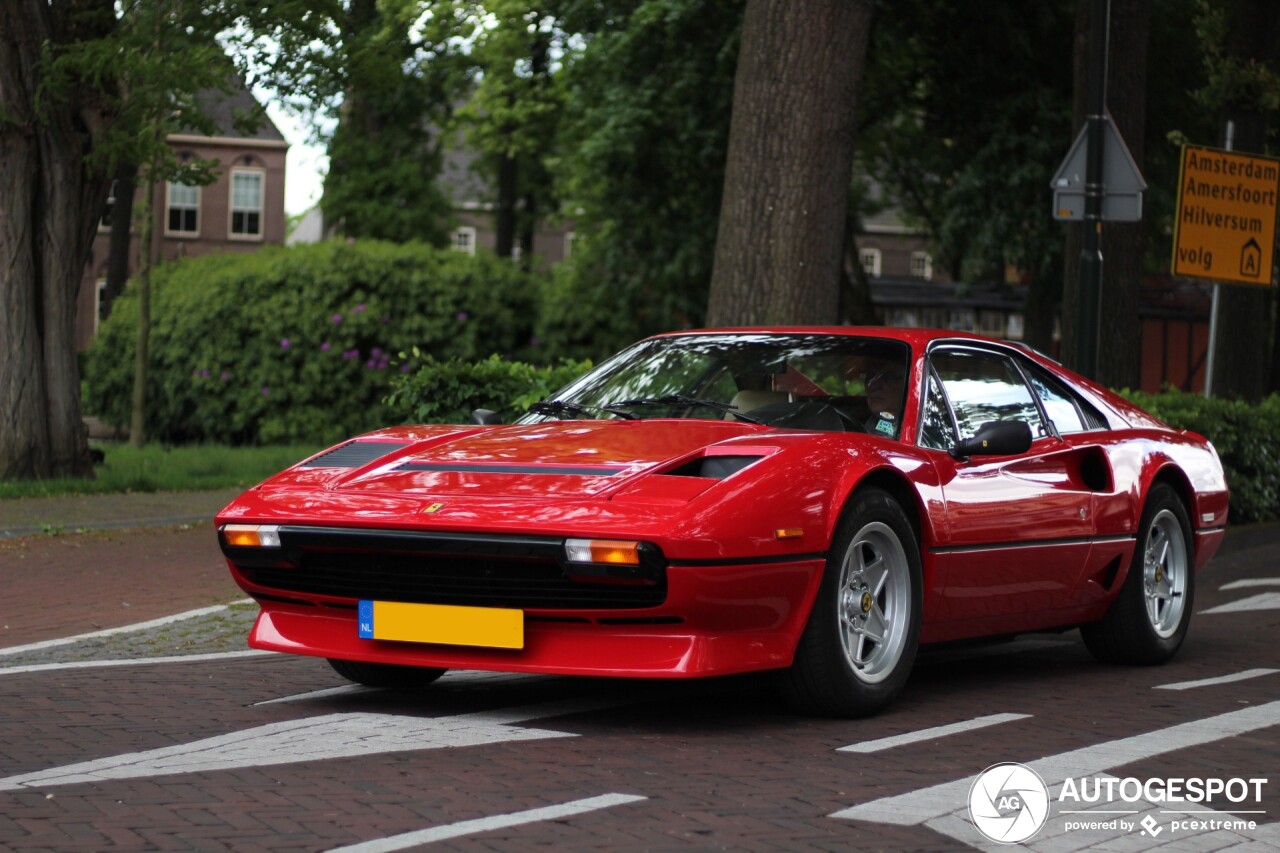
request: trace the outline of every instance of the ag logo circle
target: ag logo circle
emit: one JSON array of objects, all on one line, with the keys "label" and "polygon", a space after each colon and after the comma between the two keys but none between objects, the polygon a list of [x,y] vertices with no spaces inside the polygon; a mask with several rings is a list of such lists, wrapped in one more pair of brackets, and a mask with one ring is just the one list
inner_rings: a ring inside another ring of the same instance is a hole
[{"label": "ag logo circle", "polygon": [[1043,780],[1033,769],[1018,763],[1000,763],[987,768],[975,780],[969,792],[968,805],[971,820],[984,836],[998,843],[1019,843],[1036,834],[1046,822],[1049,809],[1049,792]]}]

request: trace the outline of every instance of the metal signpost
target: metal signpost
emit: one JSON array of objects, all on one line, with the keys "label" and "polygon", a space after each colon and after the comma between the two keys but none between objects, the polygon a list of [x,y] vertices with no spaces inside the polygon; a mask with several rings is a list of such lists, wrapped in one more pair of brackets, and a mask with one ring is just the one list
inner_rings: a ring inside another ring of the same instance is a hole
[{"label": "metal signpost", "polygon": [[1106,109],[1105,99],[1109,14],[1109,0],[1093,0],[1089,45],[1088,98],[1086,123],[1050,184],[1054,194],[1053,212],[1056,220],[1084,220],[1084,238],[1081,252],[1076,337],[1076,371],[1091,379],[1097,379],[1098,338],[1103,260],[1101,250],[1102,221],[1139,221],[1142,215],[1142,193],[1147,186]]}]

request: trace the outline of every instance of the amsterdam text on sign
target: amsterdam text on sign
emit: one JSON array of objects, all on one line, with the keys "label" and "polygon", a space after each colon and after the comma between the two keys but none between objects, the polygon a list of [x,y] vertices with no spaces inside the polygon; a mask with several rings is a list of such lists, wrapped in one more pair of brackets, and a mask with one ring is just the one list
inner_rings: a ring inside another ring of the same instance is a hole
[{"label": "amsterdam text on sign", "polygon": [[1180,176],[1174,241],[1173,274],[1265,286],[1271,284],[1277,217],[1277,198],[1280,187],[1280,160],[1209,148],[1184,146]]}]

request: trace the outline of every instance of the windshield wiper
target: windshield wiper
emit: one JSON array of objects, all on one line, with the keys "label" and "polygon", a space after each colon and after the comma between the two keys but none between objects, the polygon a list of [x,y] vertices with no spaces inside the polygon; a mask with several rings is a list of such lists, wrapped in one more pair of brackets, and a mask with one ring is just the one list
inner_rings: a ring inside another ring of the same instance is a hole
[{"label": "windshield wiper", "polygon": [[560,400],[541,400],[535,402],[528,407],[528,411],[532,413],[557,417],[565,415],[592,417],[598,411],[609,412],[625,419],[638,419],[638,416],[630,412],[614,409],[607,406],[585,406]]},{"label": "windshield wiper", "polygon": [[634,399],[610,403],[600,408],[609,411],[639,406],[665,405],[704,406],[721,412],[728,413],[741,420],[758,425],[763,423],[740,412],[738,407],[713,400],[697,398],[681,394],[673,394],[660,397]]}]

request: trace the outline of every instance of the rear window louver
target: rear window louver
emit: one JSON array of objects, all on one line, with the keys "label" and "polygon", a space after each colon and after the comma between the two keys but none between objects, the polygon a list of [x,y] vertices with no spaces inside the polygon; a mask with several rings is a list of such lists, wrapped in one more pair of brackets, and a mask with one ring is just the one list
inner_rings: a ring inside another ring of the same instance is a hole
[{"label": "rear window louver", "polygon": [[310,468],[358,468],[389,454],[409,446],[405,443],[366,441],[353,441],[318,456],[304,463],[301,467]]}]

